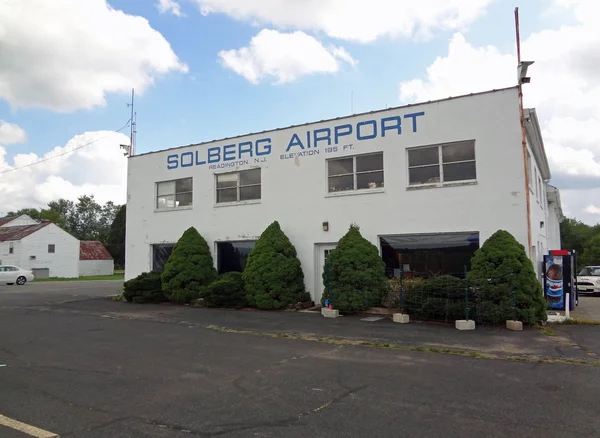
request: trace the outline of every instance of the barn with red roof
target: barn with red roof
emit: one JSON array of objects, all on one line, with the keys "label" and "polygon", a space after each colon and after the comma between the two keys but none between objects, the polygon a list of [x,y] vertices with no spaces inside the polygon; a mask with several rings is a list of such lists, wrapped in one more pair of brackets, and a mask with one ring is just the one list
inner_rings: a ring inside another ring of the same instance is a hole
[{"label": "barn with red roof", "polygon": [[100,241],[80,241],[79,266],[80,276],[96,276],[113,275],[114,271],[114,262],[113,258],[108,251]]}]

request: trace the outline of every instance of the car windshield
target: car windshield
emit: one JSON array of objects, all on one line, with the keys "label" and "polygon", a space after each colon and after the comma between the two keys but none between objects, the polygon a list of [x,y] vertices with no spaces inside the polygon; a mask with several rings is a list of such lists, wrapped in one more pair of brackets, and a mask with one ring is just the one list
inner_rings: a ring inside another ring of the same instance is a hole
[{"label": "car windshield", "polygon": [[600,267],[586,267],[584,268],[583,268],[579,274],[579,275],[584,276],[600,276]]}]

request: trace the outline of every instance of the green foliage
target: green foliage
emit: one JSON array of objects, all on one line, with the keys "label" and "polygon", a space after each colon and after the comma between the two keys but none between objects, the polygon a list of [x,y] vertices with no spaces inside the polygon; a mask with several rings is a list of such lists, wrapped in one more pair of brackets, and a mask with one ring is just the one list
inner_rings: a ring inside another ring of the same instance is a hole
[{"label": "green foliage", "polygon": [[201,295],[204,300],[204,304],[209,307],[241,308],[245,306],[246,302],[244,282],[241,272],[228,272],[221,275],[218,280],[209,285]]},{"label": "green foliage", "polygon": [[296,249],[281,229],[279,224],[276,220],[264,230],[248,257],[247,264],[242,276],[245,284],[246,296],[249,305],[262,309],[275,309],[284,307],[307,299],[304,282],[304,276],[300,261],[297,257]]},{"label": "green foliage", "polygon": [[334,308],[343,311],[360,311],[380,304],[382,297],[388,288],[385,273],[385,265],[380,256],[377,247],[361,236],[358,226],[353,224],[345,235],[340,239],[336,248],[329,253],[324,267],[323,280],[325,287],[322,299],[322,305],[328,298]]},{"label": "green foliage", "polygon": [[594,252],[586,251],[587,247],[592,244],[595,237],[600,235],[600,223],[595,226],[590,226],[580,221],[568,218],[561,222],[560,226],[562,245],[562,249],[574,250],[577,251],[577,260],[578,270],[587,265],[596,264],[600,263],[597,258],[594,258]]},{"label": "green foliage", "polygon": [[183,234],[175,245],[162,273],[162,289],[169,297],[170,301],[178,300],[185,302],[187,297],[182,291],[191,290],[197,292],[201,286],[206,286],[213,282],[217,277],[217,273],[213,265],[213,259],[208,246],[205,240],[194,227],[190,227]]},{"label": "green foliage", "polygon": [[156,272],[144,272],[138,276],[123,283],[124,288],[123,297],[129,302],[140,303],[159,303],[167,300],[161,289],[161,280],[160,273]]},{"label": "green foliage", "polygon": [[126,205],[122,205],[116,214],[114,219],[111,224],[107,235],[107,239],[105,246],[113,258],[115,264],[115,268],[121,268],[125,266],[125,240],[126,218]]},{"label": "green foliage", "polygon": [[476,312],[479,320],[490,323],[501,323],[507,320],[516,319],[531,325],[547,320],[546,307],[542,286],[536,276],[532,262],[527,256],[524,247],[507,231],[499,230],[490,237],[476,252],[471,261],[471,270],[468,274],[469,285],[475,290]]},{"label": "green foliage", "polygon": [[589,240],[584,250],[582,259],[584,260],[586,265],[600,265],[600,233]]},{"label": "green foliage", "polygon": [[467,280],[448,275],[443,275],[424,280],[420,279],[407,280],[403,287],[405,298],[405,307],[410,315],[419,318],[433,320],[442,320],[448,322],[466,318],[466,309],[465,296],[466,294],[470,311],[468,319],[473,319],[473,314],[470,309],[474,306],[474,298],[468,287]]},{"label": "green foliage", "polygon": [[200,298],[201,294],[201,289],[184,289],[180,290],[176,290],[169,294],[169,301],[178,304],[189,304],[192,300]]}]

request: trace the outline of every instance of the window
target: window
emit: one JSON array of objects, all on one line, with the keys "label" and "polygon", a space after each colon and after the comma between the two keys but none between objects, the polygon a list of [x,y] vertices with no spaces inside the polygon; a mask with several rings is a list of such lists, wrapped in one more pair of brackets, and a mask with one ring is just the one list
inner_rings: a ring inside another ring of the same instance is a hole
[{"label": "window", "polygon": [[237,172],[222,173],[217,175],[217,203],[227,203],[261,199],[261,167]]},{"label": "window", "polygon": [[48,253],[55,253],[55,244],[48,244]]},{"label": "window", "polygon": [[13,242],[9,242],[9,254],[13,254],[14,252],[14,244]]},{"label": "window", "polygon": [[470,140],[446,144],[408,149],[409,186],[427,185],[439,185],[447,183],[453,183],[471,181],[476,181],[475,140]]},{"label": "window", "polygon": [[182,207],[192,206],[193,200],[193,180],[191,177],[181,179],[159,182],[157,184],[157,188],[156,209],[170,209]]},{"label": "window", "polygon": [[383,152],[378,153],[328,160],[328,192],[352,191],[368,189],[380,188],[384,187]]},{"label": "window", "polygon": [[256,241],[228,241],[224,242],[217,242],[217,259],[218,273],[222,274],[226,272],[241,272],[245,269],[248,257],[252,249],[254,248]]},{"label": "window", "polygon": [[161,272],[164,270],[164,266],[168,260],[170,256],[174,246],[174,244],[153,244],[152,247],[152,270]]}]

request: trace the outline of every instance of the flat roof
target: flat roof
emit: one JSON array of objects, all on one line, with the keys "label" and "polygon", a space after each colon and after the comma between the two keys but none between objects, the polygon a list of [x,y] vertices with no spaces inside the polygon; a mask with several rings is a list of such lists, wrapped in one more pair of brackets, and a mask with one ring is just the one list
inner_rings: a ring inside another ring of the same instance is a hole
[{"label": "flat roof", "polygon": [[415,103],[360,113],[315,121],[308,122],[300,124],[243,134],[207,141],[185,145],[137,154],[127,158],[129,159],[152,154],[179,149],[195,146],[200,146],[216,142],[227,141],[253,135],[279,131],[287,129],[305,126],[314,124],[334,121],[371,114],[379,113],[417,106],[421,105],[446,101],[499,92],[510,90],[518,88],[518,86],[512,86],[503,88],[495,89],[439,99]]}]

